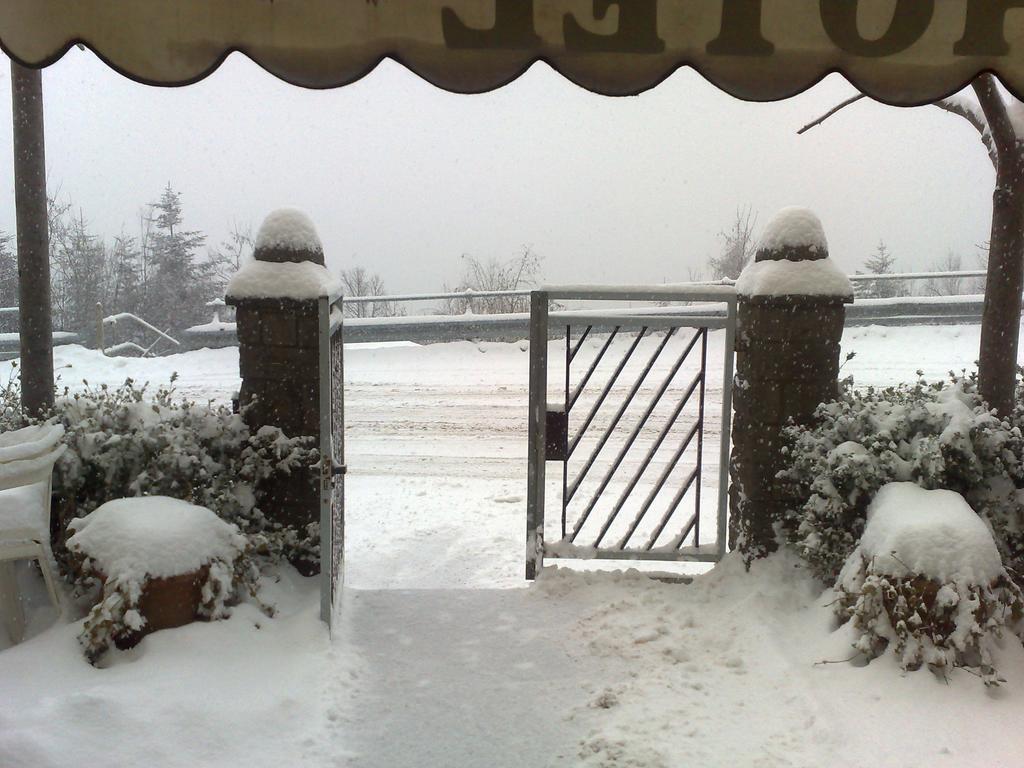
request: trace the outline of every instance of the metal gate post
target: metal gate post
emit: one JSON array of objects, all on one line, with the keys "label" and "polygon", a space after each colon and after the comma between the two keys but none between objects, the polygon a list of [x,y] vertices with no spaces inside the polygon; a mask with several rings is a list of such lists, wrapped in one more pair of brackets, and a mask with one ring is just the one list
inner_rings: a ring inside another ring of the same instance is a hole
[{"label": "metal gate post", "polygon": [[728,545],[728,499],[730,479],[732,392],[734,381],[734,357],[737,320],[737,298],[733,296],[727,300],[727,321],[725,327],[725,339],[720,446],[717,539],[718,558],[721,559],[726,553]]},{"label": "metal gate post", "polygon": [[530,340],[528,450],[528,473],[525,572],[526,579],[533,580],[543,566],[544,544],[545,464],[547,394],[548,336],[548,293],[544,291],[532,291],[530,307]]},{"label": "metal gate post", "polygon": [[319,425],[320,439],[320,580],[320,618],[331,628],[334,587],[331,568],[333,548],[332,535],[333,531],[331,515],[332,505],[333,465],[331,409],[332,390],[331,341],[330,318],[331,304],[329,296],[323,295],[319,297],[318,330]]}]

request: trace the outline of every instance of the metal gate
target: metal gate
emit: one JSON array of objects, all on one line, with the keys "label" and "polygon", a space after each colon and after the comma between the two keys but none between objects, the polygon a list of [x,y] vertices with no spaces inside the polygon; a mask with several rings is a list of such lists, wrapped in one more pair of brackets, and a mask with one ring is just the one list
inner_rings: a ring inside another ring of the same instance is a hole
[{"label": "metal gate", "polygon": [[330,626],[344,579],[344,378],[343,355],[343,312],[341,291],[319,296],[319,391],[320,467],[320,515],[321,619]]},{"label": "metal gate", "polygon": [[[530,332],[529,439],[526,551],[526,578],[533,579],[548,558],[679,561],[718,561],[726,551],[731,402],[736,312],[735,290],[730,286],[696,285],[670,289],[586,288],[537,290],[531,294]],[[707,414],[709,330],[724,329],[720,430],[715,537],[706,542],[701,525],[702,475]],[[684,302],[687,306],[657,307],[642,310],[550,311],[552,301]],[[549,373],[558,367],[548,359],[551,335],[565,333],[564,376],[560,376],[556,405],[549,398]],[[545,504],[548,496],[560,498],[560,537],[552,542],[545,538]],[[547,461],[560,463],[560,489],[546,481]]]}]

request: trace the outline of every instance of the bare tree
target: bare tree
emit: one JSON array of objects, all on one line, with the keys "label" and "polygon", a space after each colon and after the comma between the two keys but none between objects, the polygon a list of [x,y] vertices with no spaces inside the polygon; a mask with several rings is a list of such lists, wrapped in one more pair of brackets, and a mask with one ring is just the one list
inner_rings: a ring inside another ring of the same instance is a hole
[{"label": "bare tree", "polygon": [[251,225],[240,225],[237,221],[233,223],[229,236],[220,246],[209,249],[209,260],[217,277],[225,286],[233,274],[240,269],[244,260],[252,253],[254,242]]},{"label": "bare tree", "polygon": [[[17,256],[12,246],[12,237],[0,229],[0,306],[7,307],[18,307],[18,290]],[[16,316],[5,314],[0,314],[0,332],[17,332],[17,323]]]},{"label": "bare tree", "polygon": [[[360,266],[342,270],[340,276],[345,297],[361,297],[368,298],[388,295],[384,283],[378,274],[369,272]],[[369,301],[365,302],[345,302],[344,307],[345,316],[352,318],[381,317],[397,316],[403,314],[396,302],[382,301]]]},{"label": "bare tree", "polygon": [[[972,281],[966,278],[958,277],[954,278],[931,278],[925,281],[923,288],[925,295],[934,296],[949,296],[962,295],[970,292],[973,288]],[[963,260],[960,254],[950,250],[944,257],[934,260],[930,263],[927,272],[958,272],[963,270]]]},{"label": "bare tree", "polygon": [[[934,105],[965,120],[976,130],[996,172],[979,361],[979,390],[989,405],[1001,414],[1009,414],[1013,408],[1021,310],[1021,295],[1024,288],[1024,132],[1014,126],[1024,122],[1013,118],[1024,117],[1024,104],[1014,99],[1008,104],[1004,99],[994,77],[988,73],[979,76],[971,83],[978,102],[956,96],[938,101]],[[797,132],[802,133],[820,124],[839,111],[863,98],[862,93],[841,103]]]},{"label": "bare tree", "polygon": [[[455,287],[444,286],[445,292],[488,292],[525,290],[536,286],[540,271],[540,258],[528,246],[524,246],[520,255],[505,262],[494,258],[483,260],[464,254],[462,258],[465,266],[460,283]],[[529,295],[511,296],[474,297],[447,299],[443,310],[445,314],[463,314],[467,312],[482,314],[520,313],[529,311]]]},{"label": "bare tree", "polygon": [[713,276],[717,279],[727,278],[732,279],[738,278],[743,269],[753,258],[756,248],[756,241],[754,237],[757,216],[748,205],[746,208],[737,208],[733,222],[728,229],[720,231],[718,235],[723,244],[720,254],[709,259],[708,264]]},{"label": "bare tree", "polygon": [[71,213],[71,206],[52,204],[48,207],[52,218],[49,223],[49,251],[51,267],[52,317],[57,328],[82,332],[91,331],[94,325],[96,302],[106,302],[107,290],[111,281],[111,263],[104,242],[91,231],[82,211]]}]

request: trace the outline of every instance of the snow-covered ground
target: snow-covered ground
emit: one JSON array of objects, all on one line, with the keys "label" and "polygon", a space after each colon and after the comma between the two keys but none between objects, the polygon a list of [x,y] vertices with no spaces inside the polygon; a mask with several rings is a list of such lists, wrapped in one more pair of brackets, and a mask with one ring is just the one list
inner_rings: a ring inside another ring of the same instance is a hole
[{"label": "snow-covered ground", "polygon": [[[587,766],[1017,766],[1024,763],[1017,726],[1024,720],[1024,650],[1006,640],[997,665],[1009,684],[991,692],[968,673],[953,672],[947,686],[924,671],[903,676],[888,658],[864,668],[815,662],[847,659],[850,637],[832,628],[828,598],[784,555],[747,572],[732,558],[689,584],[657,582],[635,574],[547,572],[533,588],[522,590],[525,476],[526,344],[462,343],[427,346],[356,346],[346,351],[347,461],[347,586],[338,635],[331,644],[316,620],[316,584],[285,569],[265,585],[265,596],[282,610],[272,621],[245,604],[229,620],[155,633],[130,653],[113,653],[106,669],[89,668],[75,645],[76,625],[54,624],[45,606],[34,612],[27,642],[0,652],[0,766],[140,765],[452,766],[582,765]],[[880,385],[972,367],[978,347],[978,327],[851,328],[843,344],[858,355],[842,369],[862,385]],[[198,399],[228,399],[238,386],[236,349],[204,350],[155,360],[107,359],[76,346],[55,351],[63,385],[118,383],[128,376],[156,384],[179,372],[178,390]],[[711,335],[708,400],[720,399],[720,334]],[[30,573],[23,573],[26,590],[44,602]],[[716,457],[717,432],[709,430],[706,457]],[[709,461],[703,483],[713,492],[716,466]]]}]

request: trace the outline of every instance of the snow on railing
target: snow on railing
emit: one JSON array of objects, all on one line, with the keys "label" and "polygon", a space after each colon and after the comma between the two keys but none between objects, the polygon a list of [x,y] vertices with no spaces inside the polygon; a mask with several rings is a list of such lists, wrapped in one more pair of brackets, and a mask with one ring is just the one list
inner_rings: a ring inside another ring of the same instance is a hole
[{"label": "snow on railing", "polygon": [[122,352],[131,351],[137,351],[144,357],[148,350],[133,342],[123,342],[103,349],[103,354],[110,356],[115,356]]},{"label": "snow on railing", "polygon": [[[523,312],[487,313],[433,314],[428,310],[414,314],[389,317],[358,317],[345,320],[350,341],[425,340],[448,340],[468,337],[501,338],[516,336],[527,326],[528,314]],[[886,299],[860,299],[846,312],[849,325],[869,323],[889,324],[961,322],[978,322],[982,297],[978,295],[957,296],[915,296]],[[471,290],[344,297],[345,304],[402,303],[461,300],[472,306],[472,301],[499,298],[528,297],[533,289],[478,291]],[[234,345],[235,323],[221,321],[216,310],[213,321],[185,330],[188,347]],[[131,342],[113,345],[105,350],[109,355],[130,352],[149,355],[158,341],[168,340],[177,347],[180,343],[158,328],[130,313],[120,313],[102,319],[104,325],[116,326],[119,321],[133,322],[157,335],[156,341],[147,348]],[[869,283],[876,280],[904,280],[910,282],[921,280],[977,278],[986,275],[982,269],[950,272],[915,272],[888,274],[861,274],[848,276],[855,283]],[[688,291],[705,291],[732,285],[735,280],[718,280],[650,286],[643,288],[673,294],[672,301],[685,301]],[[685,312],[690,314],[715,315],[720,313],[720,306],[690,306],[621,310],[635,314],[649,311],[658,313]],[[608,289],[620,293],[628,292],[629,286]],[[221,304],[215,300],[208,305],[219,310]]]},{"label": "snow on railing", "polygon": [[[534,288],[512,290],[488,290],[482,291],[470,290],[412,294],[391,294],[375,296],[344,296],[344,302],[354,304],[370,303],[411,302],[446,300],[459,300],[529,296]],[[881,274],[859,274],[847,275],[852,282],[866,282],[878,280],[898,280],[913,281],[939,279],[977,278],[986,276],[986,270],[966,270],[964,271],[929,272],[916,272]],[[735,280],[728,278],[713,280],[652,286],[660,288],[673,288],[687,285],[696,286],[735,285]]]},{"label": "snow on railing", "polygon": [[381,302],[382,303],[403,301],[407,302],[437,300],[471,299],[528,296],[533,289],[521,289],[519,290],[503,290],[481,291],[468,290],[460,291],[417,294],[402,294],[375,296],[360,296],[344,297],[344,302],[356,304]]},{"label": "snow on railing", "polygon": [[[131,313],[121,312],[110,316],[102,317],[98,325],[98,348],[106,355],[116,355],[122,352],[130,350],[140,352],[141,356],[148,356],[161,340],[166,340],[180,347],[180,342],[143,319]],[[125,342],[107,347],[105,343],[105,327],[110,326],[114,329],[120,321],[130,322],[154,333],[158,336],[149,347],[143,347],[133,342]],[[102,316],[102,306],[97,304],[98,313]]]},{"label": "snow on railing", "polygon": [[986,277],[987,273],[985,270],[968,270],[964,271],[896,273],[880,274],[871,273],[848,275],[849,279],[853,282],[863,282],[881,280],[903,280],[907,281],[941,279],[975,278]]}]

